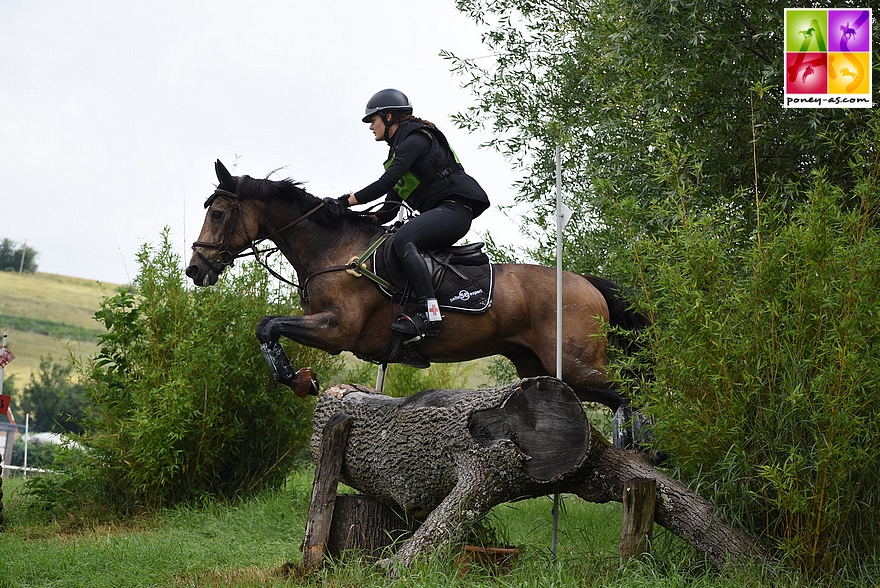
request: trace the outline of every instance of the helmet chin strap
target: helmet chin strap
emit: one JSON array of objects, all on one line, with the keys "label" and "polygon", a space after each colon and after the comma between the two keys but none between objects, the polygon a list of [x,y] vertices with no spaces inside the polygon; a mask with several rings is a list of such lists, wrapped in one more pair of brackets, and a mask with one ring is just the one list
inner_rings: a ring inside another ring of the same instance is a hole
[{"label": "helmet chin strap", "polygon": [[393,125],[397,123],[397,116],[395,113],[391,113],[391,117],[389,121],[383,114],[382,119],[385,126],[384,135],[383,134],[385,142],[390,142],[389,130]]}]

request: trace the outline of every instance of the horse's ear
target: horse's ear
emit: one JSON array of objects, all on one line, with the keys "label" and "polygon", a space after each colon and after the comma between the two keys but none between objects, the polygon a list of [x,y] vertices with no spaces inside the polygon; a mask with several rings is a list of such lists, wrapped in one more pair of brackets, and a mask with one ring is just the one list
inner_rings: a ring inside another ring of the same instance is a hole
[{"label": "horse's ear", "polygon": [[219,159],[215,163],[215,169],[219,183],[218,188],[220,188],[234,193],[236,189],[236,183],[235,179]]}]

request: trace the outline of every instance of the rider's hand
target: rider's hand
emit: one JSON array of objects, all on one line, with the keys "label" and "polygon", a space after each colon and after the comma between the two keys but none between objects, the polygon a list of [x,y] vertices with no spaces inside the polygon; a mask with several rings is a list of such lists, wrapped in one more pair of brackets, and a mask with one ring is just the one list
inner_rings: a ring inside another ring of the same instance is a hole
[{"label": "rider's hand", "polygon": [[347,208],[349,204],[345,203],[341,198],[323,197],[324,206],[330,209],[333,209],[341,212],[340,208],[343,210]]},{"label": "rider's hand", "polygon": [[337,198],[338,202],[344,207],[347,208],[351,206],[349,202],[350,194],[346,194]]}]

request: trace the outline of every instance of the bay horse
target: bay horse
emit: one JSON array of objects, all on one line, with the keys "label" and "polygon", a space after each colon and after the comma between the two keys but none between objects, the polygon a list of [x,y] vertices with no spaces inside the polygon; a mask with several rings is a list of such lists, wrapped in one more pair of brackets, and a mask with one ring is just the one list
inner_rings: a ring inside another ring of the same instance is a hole
[{"label": "bay horse", "polygon": [[[186,274],[197,286],[213,285],[224,268],[230,265],[239,254],[249,248],[257,255],[256,242],[270,239],[293,266],[300,292],[302,316],[266,316],[257,324],[256,335],[263,344],[276,344],[282,335],[304,345],[335,354],[348,350],[363,358],[380,358],[387,352],[394,332],[389,328],[402,308],[380,292],[375,283],[342,271],[386,231],[375,220],[312,196],[298,183],[288,180],[255,179],[248,176],[233,177],[219,160],[215,164],[219,185],[204,205],[208,210]],[[556,366],[556,272],[553,268],[527,264],[496,264],[493,304],[482,314],[445,313],[440,334],[411,345],[428,362],[461,362],[500,354],[510,360],[521,378],[554,374]],[[566,272],[563,276],[563,379],[582,401],[600,402],[614,411],[628,402],[608,380],[605,333],[608,325],[634,329],[648,325],[646,317],[630,309],[612,282],[596,277],[584,277]]]}]

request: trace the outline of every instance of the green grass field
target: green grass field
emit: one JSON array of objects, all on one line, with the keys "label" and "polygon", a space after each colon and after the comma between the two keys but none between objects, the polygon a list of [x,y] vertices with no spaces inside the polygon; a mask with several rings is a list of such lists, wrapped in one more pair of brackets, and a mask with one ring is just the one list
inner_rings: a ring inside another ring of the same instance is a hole
[{"label": "green grass field", "polygon": [[324,567],[309,577],[285,576],[279,572],[285,564],[299,562],[313,472],[307,470],[292,476],[285,490],[267,493],[241,503],[176,509],[146,518],[109,525],[68,527],[39,517],[25,508],[19,479],[4,481],[6,525],[0,537],[0,587],[90,587],[220,587],[329,586],[335,588],[385,586],[463,587],[467,586],[552,587],[586,586],[631,587],[797,587],[810,585],[794,574],[781,575],[771,568],[714,570],[676,538],[657,527],[651,558],[623,563],[617,557],[621,515],[619,504],[590,504],[571,496],[564,496],[556,560],[549,556],[552,522],[550,497],[496,506],[488,520],[504,538],[522,551],[507,574],[495,575],[479,567],[465,572],[454,563],[454,552],[440,553],[394,581],[355,554]]},{"label": "green grass field", "polygon": [[119,286],[82,279],[42,273],[24,274],[0,271],[0,331],[8,331],[8,345],[16,359],[5,367],[6,378],[16,378],[16,385],[19,390],[28,382],[32,374],[38,371],[41,358],[50,356],[59,362],[65,360],[69,350],[78,355],[90,355],[96,352],[97,336],[104,328],[93,318],[103,297],[115,294]]}]

